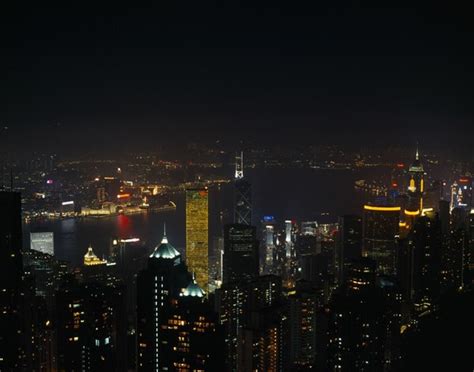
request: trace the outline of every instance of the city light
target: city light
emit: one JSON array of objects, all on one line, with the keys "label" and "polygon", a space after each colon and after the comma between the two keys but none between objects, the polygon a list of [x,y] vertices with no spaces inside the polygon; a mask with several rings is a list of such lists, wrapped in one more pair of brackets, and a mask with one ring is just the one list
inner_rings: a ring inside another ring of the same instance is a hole
[{"label": "city light", "polygon": [[128,243],[139,242],[140,240],[140,238],[130,238],[126,239],[121,239],[120,242],[123,243]]},{"label": "city light", "polygon": [[364,205],[364,209],[367,210],[372,211],[389,212],[400,211],[401,209],[401,207],[385,207],[368,205]]}]

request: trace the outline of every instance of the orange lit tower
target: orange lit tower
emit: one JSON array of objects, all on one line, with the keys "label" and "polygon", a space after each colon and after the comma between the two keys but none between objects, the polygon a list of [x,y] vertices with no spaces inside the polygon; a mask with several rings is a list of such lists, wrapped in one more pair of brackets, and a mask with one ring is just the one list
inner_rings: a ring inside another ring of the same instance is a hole
[{"label": "orange lit tower", "polygon": [[197,284],[208,293],[208,202],[208,190],[206,186],[201,188],[190,188],[186,190],[186,260],[190,271],[195,273]]},{"label": "orange lit tower", "polygon": [[376,261],[376,270],[378,274],[391,275],[395,275],[397,270],[397,247],[396,240],[399,233],[400,212],[401,208],[397,206],[365,205],[363,213],[363,243],[362,256],[371,258]]}]

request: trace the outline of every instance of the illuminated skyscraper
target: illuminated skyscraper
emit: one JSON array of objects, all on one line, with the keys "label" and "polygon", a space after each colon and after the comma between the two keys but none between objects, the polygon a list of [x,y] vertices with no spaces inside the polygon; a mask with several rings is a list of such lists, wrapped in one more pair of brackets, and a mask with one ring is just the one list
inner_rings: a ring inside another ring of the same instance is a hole
[{"label": "illuminated skyscraper", "polygon": [[408,193],[409,199],[407,210],[410,212],[409,216],[420,215],[423,208],[424,181],[424,170],[423,165],[420,160],[419,151],[417,147],[414,161],[410,166],[408,171],[409,179]]},{"label": "illuminated skyscraper", "polygon": [[321,300],[317,291],[312,288],[311,283],[304,282],[297,282],[296,289],[296,293],[288,297],[289,307],[289,335],[290,339],[289,346],[289,352],[290,362],[295,370],[302,370],[314,368],[316,363],[316,337],[318,328],[316,319],[317,315],[318,305]]},{"label": "illuminated skyscraper", "polygon": [[275,263],[276,252],[275,241],[275,226],[276,222],[272,216],[264,216],[262,223],[262,236],[261,267],[261,273],[268,274],[276,272]]},{"label": "illuminated skyscraper", "polygon": [[218,312],[221,325],[223,325],[225,334],[225,342],[227,350],[227,359],[228,371],[239,372],[245,369],[240,369],[238,366],[239,355],[238,350],[239,337],[242,331],[242,327],[250,323],[253,311],[257,311],[274,305],[280,302],[282,297],[282,284],[281,277],[270,275],[265,275],[256,278],[249,282],[232,282],[228,284],[223,284],[222,287],[216,290],[216,300],[215,305]]},{"label": "illuminated skyscraper", "polygon": [[244,178],[243,165],[243,152],[241,152],[240,156],[236,156],[236,167],[235,174],[234,207],[234,223],[239,224],[251,225],[251,216],[252,212],[251,197],[251,184]]},{"label": "illuminated skyscraper", "polygon": [[451,210],[455,208],[463,208],[469,212],[472,207],[472,181],[471,177],[465,176],[460,178],[454,182],[451,188]]},{"label": "illuminated skyscraper", "polygon": [[160,244],[149,257],[148,267],[137,275],[137,371],[164,371],[161,358],[167,345],[163,343],[162,327],[166,322],[166,317],[171,306],[171,302],[179,297],[181,290],[189,284],[191,278],[179,252],[169,243],[165,234]]},{"label": "illuminated skyscraper", "polygon": [[179,298],[173,301],[166,315],[162,327],[162,352],[160,356],[160,370],[167,371],[223,371],[225,351],[223,334],[220,330],[217,314],[213,312],[209,304],[205,299],[205,294],[193,280],[181,293]]},{"label": "illuminated skyscraper", "polygon": [[208,190],[206,186],[205,188],[191,188],[186,190],[186,261],[190,271],[194,273],[198,284],[202,288],[207,292],[209,279],[208,246]]},{"label": "illuminated skyscraper", "polygon": [[397,267],[397,252],[396,237],[399,233],[399,223],[400,207],[392,206],[383,206],[365,205],[363,216],[363,243],[362,252],[363,256],[371,258],[375,260],[377,264],[377,273],[388,275],[395,275]]}]

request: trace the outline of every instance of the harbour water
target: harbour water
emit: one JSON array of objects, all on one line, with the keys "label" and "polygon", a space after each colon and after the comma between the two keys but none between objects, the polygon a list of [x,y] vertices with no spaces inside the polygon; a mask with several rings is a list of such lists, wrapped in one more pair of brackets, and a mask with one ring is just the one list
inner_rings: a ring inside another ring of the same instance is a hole
[{"label": "harbour water", "polygon": [[[364,197],[354,191],[354,181],[362,176],[361,172],[346,170],[283,169],[253,169],[245,172],[253,187],[253,224],[258,223],[264,215],[271,215],[282,222],[286,219],[327,221],[331,220],[335,221],[339,215],[351,213],[360,213]],[[54,232],[55,254],[58,259],[66,260],[75,266],[80,264],[89,244],[93,247],[96,254],[102,256],[107,254],[112,239],[138,237],[144,242],[149,249],[159,243],[162,237],[164,222],[169,239],[178,250],[183,251],[185,244],[185,210],[184,195],[179,195],[173,200],[177,205],[176,211],[146,213],[95,218],[69,219],[45,221],[34,221],[24,225],[24,246],[29,248],[29,232],[50,231]],[[219,188],[210,188],[209,199],[209,234],[210,240],[221,233],[222,223],[232,222],[232,184],[227,184]]]}]

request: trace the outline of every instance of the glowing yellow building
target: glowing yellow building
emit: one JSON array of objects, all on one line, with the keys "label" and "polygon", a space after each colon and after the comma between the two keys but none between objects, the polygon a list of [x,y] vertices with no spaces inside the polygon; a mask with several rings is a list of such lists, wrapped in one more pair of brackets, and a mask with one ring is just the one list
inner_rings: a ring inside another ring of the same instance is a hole
[{"label": "glowing yellow building", "polygon": [[93,251],[91,246],[89,246],[88,249],[87,253],[84,256],[84,265],[89,266],[102,265],[106,264],[106,261],[101,259],[97,257]]},{"label": "glowing yellow building", "polygon": [[206,186],[205,188],[194,188],[186,190],[186,260],[189,270],[195,274],[196,281],[201,288],[208,293],[208,190]]}]

